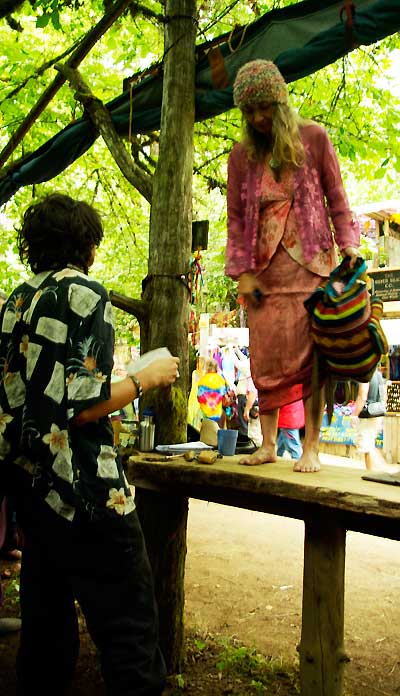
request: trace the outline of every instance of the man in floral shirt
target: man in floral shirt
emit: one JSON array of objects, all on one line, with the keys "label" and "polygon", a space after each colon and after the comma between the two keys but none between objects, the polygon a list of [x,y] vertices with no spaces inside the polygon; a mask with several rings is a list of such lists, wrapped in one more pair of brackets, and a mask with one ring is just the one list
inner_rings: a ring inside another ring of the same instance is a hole
[{"label": "man in floral shirt", "polygon": [[13,498],[25,536],[21,574],[21,605],[22,631],[17,666],[19,696],[38,690],[43,694],[63,694],[73,673],[79,649],[79,639],[75,600],[79,602],[86,619],[88,629],[99,651],[107,693],[116,696],[161,695],[164,682],[164,666],[157,642],[157,623],[150,569],[132,495],[113,443],[113,432],[108,414],[132,401],[146,389],[170,384],[176,379],[178,358],[166,358],[111,386],[114,338],[111,302],[104,287],[86,276],[103,235],[101,220],[93,207],[60,194],[54,194],[27,208],[18,237],[19,258],[30,265],[34,275],[13,291],[2,309],[0,322],[0,490]]}]

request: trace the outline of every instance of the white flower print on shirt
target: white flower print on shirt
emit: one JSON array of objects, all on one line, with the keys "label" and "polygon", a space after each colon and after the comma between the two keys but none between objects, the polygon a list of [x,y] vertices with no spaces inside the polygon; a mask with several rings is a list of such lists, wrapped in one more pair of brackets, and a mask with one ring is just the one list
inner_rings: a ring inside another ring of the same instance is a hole
[{"label": "white flower print on shirt", "polygon": [[8,454],[11,448],[10,443],[4,438],[2,434],[0,434],[0,459],[1,461],[5,459],[5,458]]},{"label": "white flower print on shirt", "polygon": [[15,316],[17,321],[21,321],[20,320],[22,316],[22,308],[24,304],[24,298],[22,294],[18,294],[14,299],[14,307]]},{"label": "white flower print on shirt", "polygon": [[106,504],[106,508],[113,508],[119,516],[125,514],[127,500],[124,489],[122,487],[118,491],[115,487],[109,490],[109,499]]},{"label": "white flower print on shirt", "polygon": [[45,444],[49,444],[50,449],[51,453],[55,455],[62,451],[69,451],[68,432],[67,430],[60,430],[58,426],[54,422],[51,426],[51,432],[43,436],[42,439]]},{"label": "white flower print on shirt", "polygon": [[13,420],[13,416],[9,414],[3,412],[2,408],[0,406],[0,433],[4,433],[7,425],[9,423]]},{"label": "white flower print on shirt", "polygon": [[77,375],[77,373],[70,373],[66,378],[65,382],[67,387],[76,379]]},{"label": "white flower print on shirt", "polygon": [[25,333],[22,337],[19,348],[19,352],[24,355],[25,358],[27,358],[29,343],[29,336]]}]

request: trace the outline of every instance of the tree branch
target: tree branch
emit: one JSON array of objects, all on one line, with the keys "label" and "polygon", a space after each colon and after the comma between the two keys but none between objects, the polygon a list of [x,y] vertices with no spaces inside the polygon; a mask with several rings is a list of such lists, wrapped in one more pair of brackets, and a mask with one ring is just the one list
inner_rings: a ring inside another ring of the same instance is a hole
[{"label": "tree branch", "polygon": [[134,299],[113,291],[110,291],[109,295],[112,305],[134,316],[139,322],[141,324],[148,321],[149,315],[148,306],[146,301]]},{"label": "tree branch", "polygon": [[75,98],[82,103],[83,107],[105,142],[117,165],[126,179],[150,202],[152,198],[152,178],[137,165],[127,151],[123,142],[119,136],[114,126],[110,113],[103,103],[97,98],[93,94],[88,86],[84,81],[78,70],[73,69],[67,65],[63,66],[57,65],[54,67],[61,72],[75,90]]},{"label": "tree branch", "polygon": [[[59,73],[48,87],[12,136],[10,140],[0,154],[0,168],[2,167],[21,141],[32,125],[64,83],[66,79],[64,75]],[[117,0],[113,6],[91,30],[87,33],[69,59],[66,64],[72,68],[76,68],[82,61],[90,51],[99,39],[112,25],[130,4],[132,0]]]},{"label": "tree branch", "polygon": [[21,33],[23,30],[21,23],[12,16],[11,15],[7,15],[5,19],[10,28],[13,30]]},{"label": "tree branch", "polygon": [[23,4],[23,0],[0,0],[0,19],[7,17],[7,15],[11,14],[21,7]]},{"label": "tree branch", "polygon": [[165,23],[165,19],[164,15],[155,12],[149,8],[144,5],[140,3],[133,2],[130,10],[133,17],[133,13],[142,15],[149,20],[153,19],[157,21],[160,25]]},{"label": "tree branch", "polygon": [[29,75],[16,87],[0,101],[0,106],[6,101],[14,98],[26,85],[31,79],[35,79],[40,76],[44,74],[45,71],[52,67],[57,63],[62,60],[72,52],[77,46],[79,42],[75,42],[75,43],[67,49],[61,54],[57,56],[52,59],[45,62],[40,66],[34,72]]}]

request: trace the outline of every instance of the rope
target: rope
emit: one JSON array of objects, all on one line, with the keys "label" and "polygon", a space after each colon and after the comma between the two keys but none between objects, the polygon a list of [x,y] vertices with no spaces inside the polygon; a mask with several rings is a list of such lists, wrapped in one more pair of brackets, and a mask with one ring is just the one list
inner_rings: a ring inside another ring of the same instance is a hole
[{"label": "rope", "polygon": [[176,14],[172,15],[166,15],[164,20],[166,24],[175,19],[191,19],[195,25],[198,25],[199,23],[197,18],[191,15],[179,14]]},{"label": "rope", "polygon": [[161,273],[157,273],[148,275],[143,279],[142,284],[142,292],[148,283],[154,278],[158,277],[162,277],[171,278],[177,280],[183,284],[191,295],[191,289],[188,280],[189,273],[175,274]]},{"label": "rope", "polygon": [[248,25],[244,25],[239,43],[236,48],[232,48],[232,40],[234,33],[238,30],[235,26],[232,30],[228,38],[227,43],[229,49],[232,55],[234,53],[241,48],[242,44],[244,40]]}]

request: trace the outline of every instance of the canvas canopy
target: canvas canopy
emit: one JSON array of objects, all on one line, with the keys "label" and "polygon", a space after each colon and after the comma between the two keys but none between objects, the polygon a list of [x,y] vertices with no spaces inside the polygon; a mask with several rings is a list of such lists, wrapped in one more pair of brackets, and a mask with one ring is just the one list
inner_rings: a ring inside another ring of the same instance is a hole
[{"label": "canvas canopy", "polygon": [[[198,45],[195,84],[196,121],[207,119],[233,108],[232,87],[238,69],[249,60],[264,58],[275,62],[288,83],[306,76],[335,61],[358,46],[371,44],[400,30],[400,0],[357,0],[352,3],[341,0],[306,0],[293,5],[269,12],[256,21],[210,42]],[[33,153],[8,170],[0,180],[0,206],[10,199],[20,187],[50,180],[64,170],[91,147],[99,134],[89,119],[81,118],[62,130]],[[125,82],[123,94],[106,104],[119,135],[126,136],[129,129],[135,134],[159,129],[162,97],[162,65],[155,65],[148,73]]]}]

